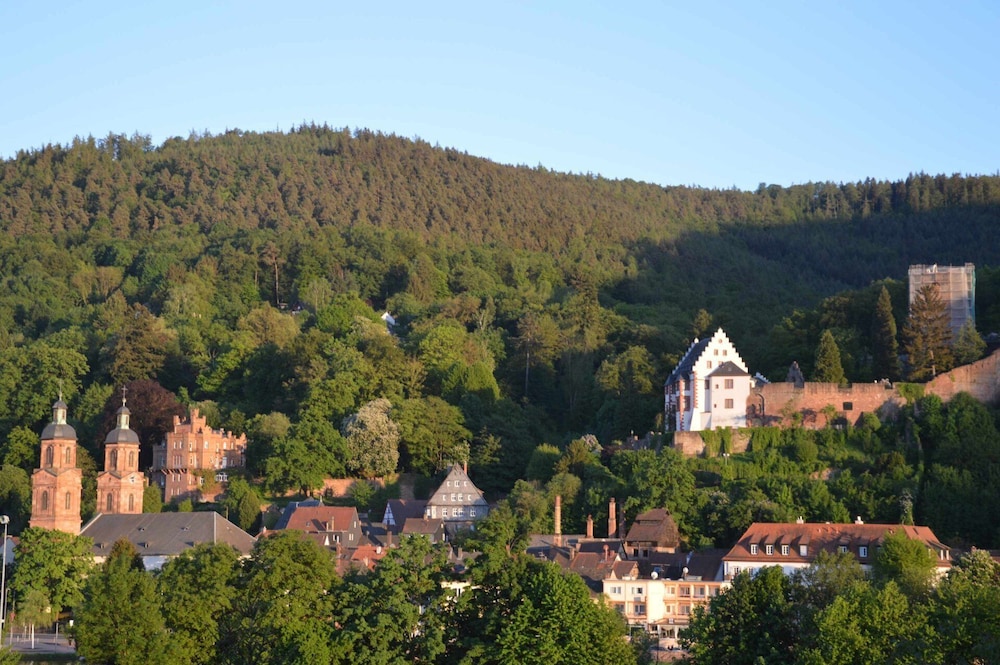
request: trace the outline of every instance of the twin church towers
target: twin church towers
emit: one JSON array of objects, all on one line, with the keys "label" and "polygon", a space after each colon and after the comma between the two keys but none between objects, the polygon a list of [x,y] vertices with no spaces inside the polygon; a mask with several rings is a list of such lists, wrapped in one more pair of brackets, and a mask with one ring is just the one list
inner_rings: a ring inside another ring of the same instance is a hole
[{"label": "twin church towers", "polygon": [[[32,505],[30,526],[80,534],[81,527],[82,470],[77,467],[77,438],[75,429],[66,422],[67,408],[61,397],[53,406],[53,421],[42,431],[40,468],[35,469],[32,476]],[[142,512],[142,502],[145,483],[144,475],[139,472],[139,440],[137,434],[129,428],[129,412],[123,396],[122,407],[118,410],[116,428],[105,437],[104,470],[97,475],[97,499],[96,512],[107,514],[137,514]]]}]

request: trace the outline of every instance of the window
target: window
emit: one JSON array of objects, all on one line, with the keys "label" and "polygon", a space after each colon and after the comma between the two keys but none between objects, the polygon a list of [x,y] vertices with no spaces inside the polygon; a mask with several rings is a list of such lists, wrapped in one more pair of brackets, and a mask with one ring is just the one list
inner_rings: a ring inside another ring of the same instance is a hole
[{"label": "window", "polygon": [[849,411],[853,410],[853,403],[851,402],[844,402],[843,405],[843,410],[845,411]]},{"label": "window", "polygon": [[135,455],[134,451],[130,451],[129,454],[128,459],[129,467],[130,469],[134,467],[135,463]]},{"label": "window", "polygon": [[47,446],[45,454],[45,466],[53,466],[53,459],[54,455],[52,446]]},{"label": "window", "polygon": [[69,465],[71,464],[71,450],[68,446],[64,451],[64,464]]},{"label": "window", "polygon": [[725,407],[726,409],[730,409],[734,408],[734,400],[732,399],[725,399]]},{"label": "window", "polygon": [[806,545],[800,545],[799,548],[799,555],[803,557],[809,556],[808,555],[808,546]]},{"label": "window", "polygon": [[635,595],[642,595],[644,592],[644,588],[642,587],[633,587],[632,592]]},{"label": "window", "polygon": [[47,511],[49,507],[49,495],[47,490],[42,492],[41,499],[41,511]]},{"label": "window", "polygon": [[451,493],[450,495],[450,499],[453,503],[454,502],[456,501],[456,497],[455,493]]},{"label": "window", "polygon": [[454,515],[457,517],[464,517],[464,508],[460,506],[454,509]]},{"label": "window", "polygon": [[786,557],[789,553],[789,547],[787,544],[783,544],[782,546],[781,544],[781,554]]},{"label": "window", "polygon": [[462,502],[463,500],[463,495],[464,494],[460,493],[458,495],[458,502]]},{"label": "window", "polygon": [[773,555],[774,550],[773,545],[769,544],[765,546],[765,552],[767,556]]},{"label": "window", "polygon": [[683,605],[679,607],[680,611],[679,614],[684,615],[690,615],[691,611],[691,609],[689,605]]},{"label": "window", "polygon": [[732,379],[725,379],[724,382],[724,387],[727,389],[733,389],[734,387],[734,380]]},{"label": "window", "polygon": [[110,454],[110,461],[109,465],[112,470],[117,470],[117,451],[112,450]]},{"label": "window", "polygon": [[130,512],[134,510],[134,496],[130,494],[128,497],[128,509]]},{"label": "window", "polygon": [[711,387],[709,379],[705,379],[705,391],[710,390]]},{"label": "window", "polygon": [[622,587],[620,586],[611,586],[610,589],[610,594],[617,595],[621,595],[622,591]]},{"label": "window", "polygon": [[753,555],[757,555],[758,553],[758,545],[756,544],[751,544],[750,547],[750,554]]},{"label": "window", "polygon": [[723,356],[727,356],[728,355],[728,351],[727,349],[723,349],[722,354]]},{"label": "window", "polygon": [[842,545],[838,546],[838,551],[841,553],[847,553],[848,549],[849,548],[845,545]]},{"label": "window", "polygon": [[71,508],[71,501],[72,501],[70,492],[66,492],[65,495],[65,501],[64,505],[66,510],[70,510]]},{"label": "window", "polygon": [[712,361],[707,361],[707,368],[710,369],[711,369],[713,365]]},{"label": "window", "polygon": [[106,509],[108,513],[113,513],[113,495],[109,493],[106,498]]},{"label": "window", "polygon": [[868,557],[868,550],[867,546],[860,546],[859,549],[859,557],[864,558]]},{"label": "window", "polygon": [[713,355],[718,356],[719,354],[719,349],[717,348],[713,350]]},{"label": "window", "polygon": [[471,517],[475,517],[476,515],[476,511],[475,507],[470,507],[469,512],[469,516]]},{"label": "window", "polygon": [[633,613],[637,615],[645,615],[646,611],[644,603],[635,603]]}]

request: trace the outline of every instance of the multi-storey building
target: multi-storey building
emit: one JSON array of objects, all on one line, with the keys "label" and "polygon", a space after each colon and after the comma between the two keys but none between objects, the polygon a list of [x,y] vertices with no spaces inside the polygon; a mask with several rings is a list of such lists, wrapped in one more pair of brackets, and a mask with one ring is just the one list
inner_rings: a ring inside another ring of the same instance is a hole
[{"label": "multi-storey building", "polygon": [[699,431],[720,428],[734,428],[745,427],[747,423],[747,402],[753,382],[746,365],[721,327],[712,337],[694,341],[664,384],[665,427],[673,431]]},{"label": "multi-storey building", "polygon": [[198,473],[206,470],[214,471],[217,481],[227,481],[226,469],[244,467],[247,442],[245,434],[236,435],[228,431],[212,429],[197,409],[192,409],[189,418],[183,422],[178,416],[174,416],[173,431],[167,433],[161,443],[153,446],[153,462],[151,470],[152,481],[162,489],[165,501],[178,501],[187,498],[196,499],[201,498],[204,478]]}]

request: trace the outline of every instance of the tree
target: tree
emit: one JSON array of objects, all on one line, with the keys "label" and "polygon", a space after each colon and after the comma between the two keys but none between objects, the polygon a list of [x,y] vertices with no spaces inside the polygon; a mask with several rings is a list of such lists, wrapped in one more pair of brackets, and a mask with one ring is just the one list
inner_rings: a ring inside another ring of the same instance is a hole
[{"label": "tree", "polygon": [[745,571],[736,576],[730,589],[711,600],[709,606],[696,607],[690,621],[689,627],[681,632],[681,642],[697,663],[709,665],[755,665],[766,662],[781,663],[794,661],[795,648],[801,636],[794,620],[793,591],[791,582],[778,566],[762,568],[754,577]]},{"label": "tree", "polygon": [[176,642],[185,662],[193,665],[213,663],[217,660],[216,646],[219,636],[219,623],[223,616],[231,610],[236,588],[239,554],[232,546],[221,544],[200,544],[166,563],[157,579],[157,587],[162,600],[162,609],[165,623]]},{"label": "tree", "polygon": [[125,665],[152,663],[168,665],[180,662],[181,654],[179,646],[168,631],[161,613],[155,583],[152,575],[143,570],[137,551],[128,541],[117,541],[107,560],[87,580],[85,601],[75,614],[77,622],[75,632],[78,653],[89,662]]},{"label": "tree", "polygon": [[93,564],[92,543],[90,539],[59,531],[30,527],[22,532],[10,586],[17,598],[25,598],[29,590],[35,589],[43,593],[50,603],[54,614],[79,605],[83,600],[83,585]]},{"label": "tree", "polygon": [[280,531],[257,542],[250,557],[244,564],[236,581],[230,610],[222,613],[219,623],[218,662],[224,665],[243,665],[251,663],[287,664],[332,662],[331,645],[334,630],[330,622],[335,584],[338,578],[332,553],[297,531]]},{"label": "tree", "polygon": [[238,476],[234,476],[230,478],[226,492],[221,502],[221,506],[225,511],[227,518],[235,523],[243,530],[250,531],[260,518],[261,510],[261,500],[255,488],[243,478]]},{"label": "tree", "polygon": [[468,461],[471,433],[464,425],[464,418],[460,409],[435,396],[407,399],[392,411],[393,420],[398,423],[400,435],[400,445],[404,468],[429,476],[454,464]]},{"label": "tree", "polygon": [[873,316],[871,333],[873,358],[872,363],[873,373],[877,380],[884,378],[893,381],[898,380],[901,374],[897,336],[897,328],[888,289],[883,285],[880,291]]},{"label": "tree", "polygon": [[143,495],[143,502],[142,513],[158,513],[162,511],[163,506],[163,502],[161,494],[161,489],[155,484],[149,484],[144,488]]},{"label": "tree", "polygon": [[935,662],[929,657],[926,662],[963,663],[992,663],[1000,661],[1000,567],[985,550],[976,550],[961,557],[950,570],[948,576],[937,585],[930,599],[928,620],[931,630],[927,631],[929,655],[938,657]]},{"label": "tree", "polygon": [[387,399],[377,399],[366,404],[355,414],[345,419],[342,426],[342,432],[346,440],[347,448],[347,470],[361,477],[371,478],[383,476],[395,472],[399,457],[398,443],[400,439],[399,426],[390,418],[391,404]]},{"label": "tree", "polygon": [[872,568],[873,581],[882,584],[892,581],[897,584],[900,590],[912,599],[920,599],[926,596],[930,589],[934,578],[936,564],[934,555],[921,541],[909,539],[904,530],[898,529],[886,535],[881,548],[876,555]]},{"label": "tree", "polygon": [[625,624],[617,613],[602,602],[594,603],[582,578],[572,573],[565,573],[554,564],[519,557],[515,559],[503,559],[500,565],[487,568],[479,577],[477,583],[459,598],[448,641],[450,662],[475,662],[490,665],[539,664],[635,664],[635,655],[625,639]]},{"label": "tree", "polygon": [[923,633],[924,617],[912,608],[911,603],[892,581],[878,589],[865,581],[848,588],[819,613],[815,620],[816,628],[816,647],[805,651],[800,662],[828,665],[851,665],[859,663],[919,662],[907,657],[913,651],[915,639]]},{"label": "tree", "polygon": [[946,371],[952,367],[951,336],[948,311],[936,284],[928,284],[919,288],[911,303],[909,316],[903,328],[904,348],[908,356],[909,375],[912,380],[920,381],[935,377],[939,372]]},{"label": "tree", "polygon": [[375,665],[388,662],[433,663],[445,650],[445,629],[452,593],[443,585],[448,567],[447,548],[440,545],[433,546],[425,536],[412,536],[404,539],[380,561],[374,571],[354,577],[336,597],[334,620],[338,628],[334,640],[335,662]]},{"label": "tree", "polygon": [[31,510],[31,484],[29,476],[22,468],[8,464],[3,464],[0,468],[0,513],[10,517],[9,529],[11,533],[18,534],[29,522]]},{"label": "tree", "polygon": [[116,322],[115,328],[106,345],[101,350],[102,358],[115,385],[122,385],[130,381],[155,378],[162,368],[166,357],[165,349],[170,336],[163,322],[142,304],[136,303]]},{"label": "tree", "polygon": [[968,364],[976,361],[982,358],[986,350],[987,346],[981,335],[977,332],[975,324],[972,319],[968,319],[963,325],[953,343],[953,350],[956,363],[960,365]]},{"label": "tree", "polygon": [[840,351],[829,329],[823,331],[816,352],[813,375],[813,379],[818,382],[841,384],[845,382],[845,376],[841,361]]}]

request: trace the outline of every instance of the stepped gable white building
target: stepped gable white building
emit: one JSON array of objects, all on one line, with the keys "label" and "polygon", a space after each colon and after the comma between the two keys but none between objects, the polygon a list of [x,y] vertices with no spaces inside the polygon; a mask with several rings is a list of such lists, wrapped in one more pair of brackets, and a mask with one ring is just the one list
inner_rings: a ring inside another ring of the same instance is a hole
[{"label": "stepped gable white building", "polygon": [[694,341],[664,385],[666,429],[673,431],[699,431],[720,428],[746,427],[747,421],[747,402],[753,382],[745,363],[721,327],[709,338]]}]

